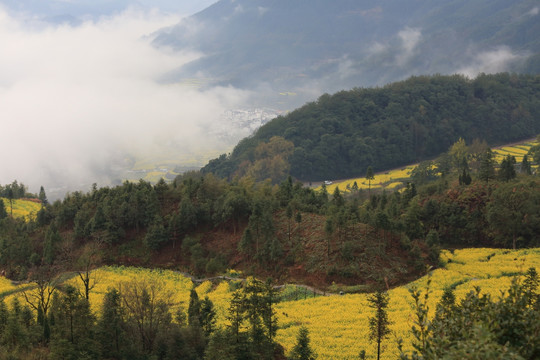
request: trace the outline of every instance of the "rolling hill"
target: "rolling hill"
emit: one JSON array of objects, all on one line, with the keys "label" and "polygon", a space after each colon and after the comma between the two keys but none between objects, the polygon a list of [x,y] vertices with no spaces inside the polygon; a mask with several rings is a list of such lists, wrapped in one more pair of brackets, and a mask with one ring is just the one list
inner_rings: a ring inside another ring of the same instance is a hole
[{"label": "rolling hill", "polygon": [[485,140],[489,146],[493,146],[534,137],[540,132],[540,99],[539,76],[502,73],[493,75],[482,75],[473,80],[458,75],[448,76],[419,76],[377,88],[358,88],[348,91],[341,91],[332,95],[324,94],[315,102],[311,102],[284,116],[280,116],[261,127],[253,136],[243,139],[229,155],[223,155],[209,163],[203,170],[224,177],[242,176],[248,174],[258,180],[270,178],[277,183],[289,174],[304,181],[315,181],[354,177],[364,174],[368,166],[379,172],[435,157],[444,152],[459,138],[464,138],[469,144],[475,139]]}]

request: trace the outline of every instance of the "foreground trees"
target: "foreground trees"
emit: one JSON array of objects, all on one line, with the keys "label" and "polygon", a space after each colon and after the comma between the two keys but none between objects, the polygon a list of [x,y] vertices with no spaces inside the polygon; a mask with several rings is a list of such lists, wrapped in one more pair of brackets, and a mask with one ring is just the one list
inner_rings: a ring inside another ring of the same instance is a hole
[{"label": "foreground trees", "polygon": [[277,325],[274,304],[277,300],[272,284],[249,278],[233,294],[228,315],[228,324],[224,327],[216,327],[216,312],[212,302],[207,298],[200,300],[195,290],[191,291],[188,309],[174,302],[171,289],[166,289],[160,281],[135,280],[121,283],[118,289],[109,289],[97,314],[90,311],[90,303],[81,292],[71,285],[40,282],[25,295],[26,302],[21,304],[16,298],[9,307],[0,298],[0,357],[23,359],[39,357],[40,352],[49,359],[162,359],[166,360],[181,359],[285,359],[283,349],[275,340]]},{"label": "foreground trees", "polygon": [[313,360],[317,357],[310,346],[309,332],[306,327],[301,327],[299,331],[296,344],[292,350],[290,358],[292,360]]},{"label": "foreground trees", "polygon": [[416,288],[412,290],[415,305],[416,319],[413,328],[415,350],[411,355],[401,351],[401,360],[422,359],[427,360],[444,359],[453,360],[469,358],[478,359],[538,359],[540,355],[540,343],[538,335],[540,331],[540,297],[537,291],[539,279],[535,269],[530,267],[523,281],[515,280],[507,291],[496,298],[481,293],[479,288],[469,294],[457,304],[451,289],[447,290],[437,307],[434,318],[430,320],[427,316],[427,302],[428,294],[422,294]]}]

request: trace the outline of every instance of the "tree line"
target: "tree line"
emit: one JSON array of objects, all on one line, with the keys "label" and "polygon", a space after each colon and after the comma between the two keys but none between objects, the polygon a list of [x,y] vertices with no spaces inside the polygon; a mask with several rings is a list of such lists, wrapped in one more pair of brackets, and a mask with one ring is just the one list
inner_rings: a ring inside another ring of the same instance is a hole
[{"label": "tree line", "polygon": [[[526,156],[519,165],[509,156],[498,166],[486,144],[477,140],[469,145],[460,138],[438,159],[421,163],[413,172],[410,182],[402,189],[390,192],[371,189],[367,191],[354,188],[329,194],[324,187],[320,192],[305,186],[289,177],[277,186],[267,182],[256,182],[249,176],[231,182],[206,174],[194,172],[180,176],[172,183],[127,182],[119,186],[99,188],[95,185],[88,193],[74,192],[51,204],[44,203],[36,218],[28,221],[14,219],[0,212],[0,265],[9,277],[24,280],[32,267],[47,266],[70,270],[94,258],[93,263],[117,263],[123,259],[152,265],[152,255],[167,252],[175,255],[170,259],[180,268],[198,275],[222,273],[234,262],[244,270],[249,269],[254,274],[267,272],[276,279],[300,264],[305,272],[318,272],[328,284],[333,281],[346,282],[361,278],[368,282],[377,282],[384,268],[389,285],[397,285],[406,277],[418,275],[428,265],[436,266],[440,248],[448,246],[477,246],[526,247],[540,244],[539,180],[532,172]],[[230,239],[215,246],[215,233]]]},{"label": "tree line", "polygon": [[173,293],[158,282],[151,283],[134,279],[120,284],[108,290],[97,313],[92,312],[87,294],[71,284],[61,283],[54,273],[42,268],[33,275],[32,285],[22,290],[24,301],[15,296],[9,305],[0,298],[0,358],[28,359],[33,358],[62,359],[213,359],[285,359],[284,350],[274,339],[277,328],[274,308],[275,292],[271,282],[263,282],[251,278],[233,293],[227,313],[227,326],[221,327],[216,326],[216,311],[212,302],[208,297],[200,300],[196,291],[191,290],[187,308],[172,302]]}]

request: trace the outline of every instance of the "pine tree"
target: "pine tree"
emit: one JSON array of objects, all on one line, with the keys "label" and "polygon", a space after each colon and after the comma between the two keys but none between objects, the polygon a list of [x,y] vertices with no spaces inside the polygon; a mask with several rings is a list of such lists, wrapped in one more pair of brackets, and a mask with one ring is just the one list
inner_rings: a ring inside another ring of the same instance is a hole
[{"label": "pine tree", "polygon": [[163,244],[167,242],[169,238],[168,233],[163,224],[162,218],[158,215],[156,215],[152,224],[149,228],[144,240],[147,247],[153,250],[157,250],[163,246]]},{"label": "pine tree", "polygon": [[516,177],[516,173],[514,165],[515,165],[516,161],[514,156],[508,155],[502,160],[501,165],[499,172],[499,178],[503,181],[508,181],[515,178]]},{"label": "pine tree", "polygon": [[6,218],[7,218],[8,215],[5,206],[4,202],[0,197],[0,220]]},{"label": "pine tree", "polygon": [[200,304],[200,320],[201,326],[207,338],[210,336],[215,329],[216,319],[216,312],[214,308],[213,302],[206,296],[204,300]]},{"label": "pine tree", "polygon": [[316,358],[316,356],[310,346],[310,341],[308,329],[302,326],[299,331],[297,338],[297,342],[291,351],[291,355],[289,359],[294,360],[312,360]]},{"label": "pine tree", "polygon": [[344,206],[345,202],[345,201],[340,191],[338,186],[336,186],[333,193],[332,202],[337,208]]},{"label": "pine tree", "polygon": [[192,327],[201,327],[201,303],[195,290],[196,289],[192,289],[190,293],[190,298],[188,310],[188,325]]},{"label": "pine tree", "polygon": [[228,314],[227,319],[230,323],[230,330],[232,334],[236,344],[241,342],[240,332],[244,321],[245,305],[244,306],[245,299],[244,294],[239,290],[235,290],[232,294],[228,311],[229,315]]},{"label": "pine tree", "polygon": [[521,172],[527,174],[527,175],[531,175],[532,173],[532,169],[528,159],[528,155],[524,155],[523,158],[521,165]]},{"label": "pine tree", "polygon": [[104,298],[101,310],[101,315],[97,324],[97,338],[101,347],[101,353],[114,359],[120,358],[121,351],[125,343],[124,339],[125,335],[124,325],[121,303],[121,296],[117,289],[110,289],[106,294]]},{"label": "pine tree", "polygon": [[369,318],[370,340],[377,343],[377,360],[380,360],[381,348],[381,344],[391,333],[389,326],[391,323],[388,318],[387,309],[389,301],[389,297],[386,292],[378,291],[367,298],[369,307],[375,309],[375,313],[374,316]]},{"label": "pine tree", "polygon": [[55,225],[53,223],[47,231],[44,244],[43,251],[43,262],[48,265],[52,265],[56,257],[57,248],[62,239]]},{"label": "pine tree", "polygon": [[371,181],[374,180],[374,174],[373,170],[371,166],[370,165],[367,169],[366,174],[366,178],[368,181],[368,193],[370,194]]},{"label": "pine tree", "polygon": [[44,187],[42,186],[41,185],[40,190],[38,197],[40,201],[41,201],[43,205],[48,205],[48,202],[47,197],[45,193]]},{"label": "pine tree", "polygon": [[6,196],[8,199],[10,203],[10,216],[13,217],[13,208],[14,192],[11,186],[8,185],[7,191],[6,192]]},{"label": "pine tree", "polygon": [[481,156],[480,166],[478,175],[479,179],[487,183],[495,177],[495,172],[493,154],[490,148]]},{"label": "pine tree", "polygon": [[326,220],[325,227],[325,231],[327,238],[327,256],[331,255],[330,254],[331,240],[332,235],[334,231],[334,227],[332,218],[328,217]]},{"label": "pine tree", "polygon": [[291,223],[293,215],[293,210],[291,204],[288,204],[286,210],[286,215],[288,222],[288,235],[289,245],[292,245],[291,240]]}]

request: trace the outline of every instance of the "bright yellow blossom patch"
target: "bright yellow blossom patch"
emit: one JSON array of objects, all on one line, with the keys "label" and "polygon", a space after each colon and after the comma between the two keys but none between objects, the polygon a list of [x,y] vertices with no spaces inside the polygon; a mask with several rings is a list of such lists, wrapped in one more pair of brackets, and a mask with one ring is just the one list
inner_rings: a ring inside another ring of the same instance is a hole
[{"label": "bright yellow blossom patch", "polygon": [[[361,350],[366,350],[369,356],[375,353],[375,345],[369,342],[369,332],[368,327],[369,317],[373,316],[373,310],[367,306],[367,293],[346,295],[322,296],[294,301],[287,301],[276,304],[275,309],[279,325],[276,340],[284,346],[287,352],[294,346],[300,326],[304,326],[308,328],[313,349],[317,352],[319,359],[356,359]],[[441,257],[444,267],[431,271],[429,277],[431,281],[429,302],[430,311],[432,315],[445,287],[453,287],[458,301],[479,286],[483,293],[488,293],[495,297],[499,295],[501,290],[507,290],[514,276],[520,276],[531,267],[540,268],[540,248],[513,251],[500,249],[475,248],[452,251],[442,251]],[[221,327],[227,326],[228,322],[226,318],[232,292],[240,285],[239,281],[214,283],[207,280],[195,286],[190,279],[177,272],[169,270],[156,270],[128,267],[102,267],[92,273],[97,282],[90,294],[90,300],[93,311],[99,313],[105,293],[112,287],[119,289],[126,284],[133,281],[140,281],[155,284],[163,291],[169,294],[173,313],[179,310],[187,311],[190,290],[195,287],[200,299],[208,296],[214,304],[217,314],[217,325]],[[410,330],[414,320],[411,297],[409,291],[413,286],[425,292],[429,276],[425,276],[407,285],[389,290],[390,299],[388,311],[393,333],[384,343],[383,359],[396,359],[398,355],[396,342],[396,338],[403,338],[406,349],[411,349],[411,337]],[[6,279],[0,276],[0,294],[7,291],[8,302],[16,295],[24,305],[24,298],[17,292],[30,284],[16,286]],[[76,276],[67,281],[80,288],[82,283]]]},{"label": "bright yellow blossom patch", "polygon": [[[34,219],[38,212],[41,208],[41,203],[24,199],[13,199],[13,217],[16,218]],[[4,206],[8,215],[11,214],[11,206],[9,200],[5,198],[1,198],[4,202]]]}]

